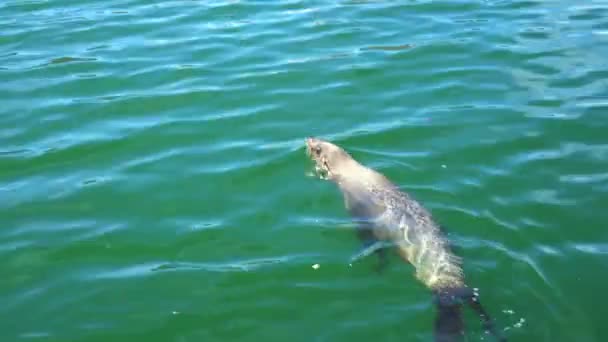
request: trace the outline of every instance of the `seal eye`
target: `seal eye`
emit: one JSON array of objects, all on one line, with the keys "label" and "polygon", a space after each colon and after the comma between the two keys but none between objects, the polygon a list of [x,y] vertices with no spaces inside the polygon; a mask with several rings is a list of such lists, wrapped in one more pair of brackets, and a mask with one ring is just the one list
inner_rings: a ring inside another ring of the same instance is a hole
[{"label": "seal eye", "polygon": [[314,152],[318,155],[322,154],[321,153],[321,148],[320,146],[316,146],[314,149]]}]

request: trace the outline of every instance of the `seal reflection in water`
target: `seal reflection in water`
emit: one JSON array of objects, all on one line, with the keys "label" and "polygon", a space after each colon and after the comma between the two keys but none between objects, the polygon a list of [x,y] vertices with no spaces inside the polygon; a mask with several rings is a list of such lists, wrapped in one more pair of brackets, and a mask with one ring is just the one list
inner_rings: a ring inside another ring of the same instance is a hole
[{"label": "seal reflection in water", "polygon": [[434,331],[435,341],[460,341],[464,334],[461,306],[465,302],[479,314],[485,329],[501,341],[506,341],[496,331],[489,316],[482,307],[476,293],[465,284],[461,261],[450,249],[448,240],[427,210],[409,195],[401,191],[382,174],[359,163],[340,147],[327,141],[311,137],[306,139],[306,152],[315,163],[315,169],[320,176],[335,183],[342,192],[346,208],[358,224],[357,234],[364,244],[364,252],[378,255],[381,268],[386,262],[385,247],[388,242],[395,247],[402,259],[414,266],[417,279],[423,283],[433,292],[437,309]]}]

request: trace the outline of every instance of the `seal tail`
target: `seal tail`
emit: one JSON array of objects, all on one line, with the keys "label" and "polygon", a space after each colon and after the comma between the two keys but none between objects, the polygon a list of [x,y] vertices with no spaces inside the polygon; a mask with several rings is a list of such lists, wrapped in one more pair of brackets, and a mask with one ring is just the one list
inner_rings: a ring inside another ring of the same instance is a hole
[{"label": "seal tail", "polygon": [[490,333],[499,341],[506,342],[505,338],[499,334],[495,328],[492,320],[481,304],[477,295],[470,289],[466,287],[461,288],[443,289],[435,293],[437,310],[437,316],[435,322],[435,342],[449,342],[462,341],[464,334],[464,323],[462,315],[462,306],[463,302],[468,304],[480,317],[483,323],[484,330]]}]

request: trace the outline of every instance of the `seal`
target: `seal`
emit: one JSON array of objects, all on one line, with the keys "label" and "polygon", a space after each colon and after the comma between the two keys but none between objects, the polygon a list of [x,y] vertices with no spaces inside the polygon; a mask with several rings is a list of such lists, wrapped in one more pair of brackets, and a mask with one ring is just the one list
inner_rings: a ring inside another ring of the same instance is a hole
[{"label": "seal", "polygon": [[330,142],[314,137],[309,137],[305,139],[306,153],[315,164],[316,171],[319,176],[336,184],[343,196],[345,207],[357,224],[357,234],[362,242],[364,250],[360,254],[377,254],[380,261],[379,270],[386,264],[385,245],[395,246],[400,258],[414,267],[416,278],[432,291],[437,309],[434,330],[435,341],[458,341],[463,337],[464,331],[461,306],[465,302],[480,316],[485,330],[491,333],[500,341],[506,341],[497,332],[490,317],[480,303],[477,293],[465,283],[461,258],[454,254],[441,226],[435,221],[430,212],[410,195],[400,189],[382,174],[361,164],[342,148]]}]

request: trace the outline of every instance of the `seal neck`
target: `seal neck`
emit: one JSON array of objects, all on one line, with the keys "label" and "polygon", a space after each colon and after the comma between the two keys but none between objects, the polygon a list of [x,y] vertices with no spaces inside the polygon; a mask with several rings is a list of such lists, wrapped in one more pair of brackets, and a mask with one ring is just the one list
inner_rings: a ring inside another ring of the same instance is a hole
[{"label": "seal neck", "polygon": [[354,188],[361,188],[369,190],[375,187],[383,185],[383,177],[379,176],[377,172],[361,164],[352,158],[341,162],[335,169],[336,171],[333,176],[333,180],[341,187]]}]

